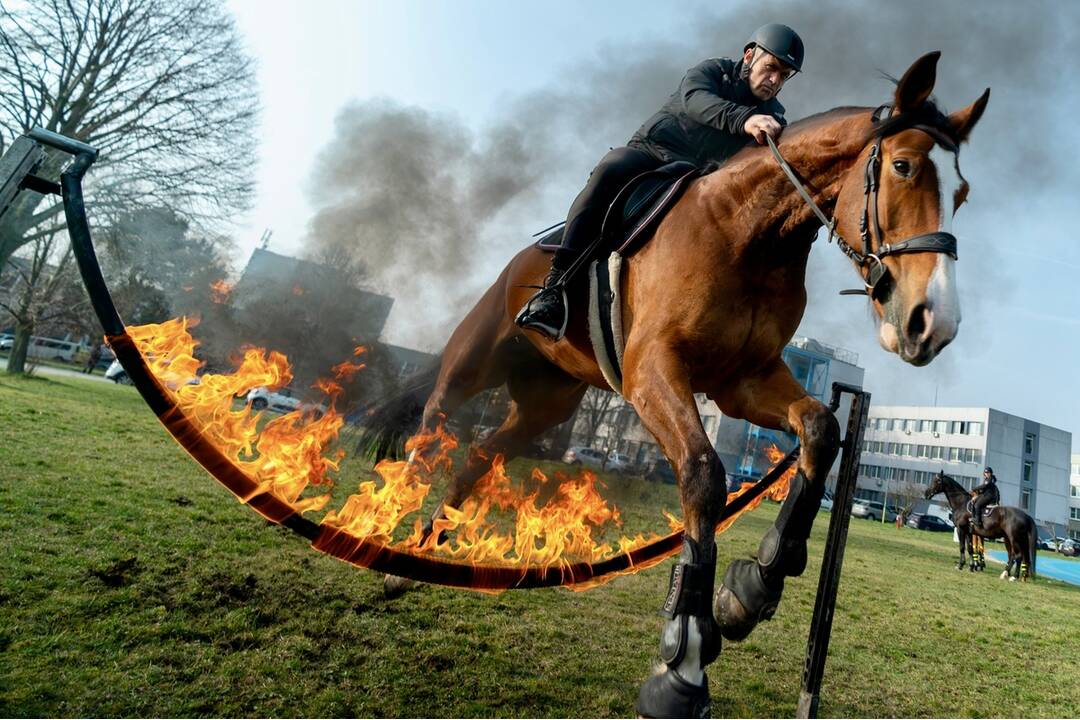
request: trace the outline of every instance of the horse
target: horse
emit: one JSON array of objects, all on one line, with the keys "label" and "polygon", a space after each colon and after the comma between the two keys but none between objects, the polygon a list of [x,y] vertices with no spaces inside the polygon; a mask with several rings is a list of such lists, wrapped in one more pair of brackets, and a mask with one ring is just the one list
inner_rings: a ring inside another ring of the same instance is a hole
[{"label": "horse", "polygon": [[960,558],[957,570],[965,568],[965,551],[971,553],[971,570],[976,570],[976,560],[970,544],[972,537],[995,539],[1000,538],[1004,541],[1008,557],[1005,569],[1000,577],[1014,582],[1019,576],[1025,580],[1035,577],[1035,565],[1037,549],[1037,535],[1035,522],[1032,517],[1019,508],[1001,505],[996,506],[983,519],[981,529],[972,524],[972,514],[968,507],[970,495],[959,483],[949,476],[940,471],[925,492],[926,500],[942,492],[950,505],[960,544]]},{"label": "horse", "polygon": [[[985,111],[990,89],[965,108],[945,115],[931,99],[940,52],[918,58],[899,79],[889,106],[837,108],[790,124],[777,142],[777,152],[793,170],[790,177],[769,148],[747,146],[722,165],[693,180],[655,228],[650,240],[626,258],[620,281],[624,340],[622,391],[675,470],[686,536],[662,610],[661,663],[640,689],[637,711],[647,717],[694,717],[708,712],[710,698],[705,668],[719,656],[722,638],[739,641],[776,612],[787,577],[802,575],[807,563],[807,539],[841,441],[837,418],[795,379],[781,356],[806,310],[806,263],[817,233],[824,225],[860,275],[882,348],[916,367],[929,363],[955,338],[961,318],[955,278],[956,241],[950,232],[953,215],[969,193],[959,169],[958,150]],[[611,390],[593,353],[585,313],[574,313],[562,339],[553,341],[515,326],[514,317],[549,269],[549,256],[531,244],[517,254],[452,333],[437,367],[370,414],[368,443],[388,452],[413,431],[432,432],[470,398],[486,389],[505,385],[512,403],[505,421],[466,459],[428,523],[428,532],[447,507],[459,507],[496,456],[513,457],[535,436],[570,419],[588,386]],[[705,432],[694,400],[697,393],[708,395],[725,415],[797,435],[802,448],[787,499],[753,559],[734,559],[714,595],[716,567],[715,527],[727,495],[724,466]],[[587,307],[585,286],[567,287],[572,308]],[[404,582],[387,577],[387,594],[401,592]],[[861,251],[844,239],[862,238]]]}]

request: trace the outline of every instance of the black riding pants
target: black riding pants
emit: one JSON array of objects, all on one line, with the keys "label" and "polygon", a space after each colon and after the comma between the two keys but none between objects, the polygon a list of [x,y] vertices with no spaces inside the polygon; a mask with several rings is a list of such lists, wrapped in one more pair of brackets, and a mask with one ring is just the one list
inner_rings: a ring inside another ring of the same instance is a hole
[{"label": "black riding pants", "polygon": [[992,504],[999,502],[999,494],[995,491],[984,491],[975,498],[973,504],[973,516],[981,519],[978,521],[981,525],[981,520],[983,511],[986,506]]},{"label": "black riding pants", "polygon": [[564,272],[599,234],[607,209],[621,188],[635,176],[664,165],[664,161],[643,150],[630,147],[619,147],[608,152],[590,174],[587,184],[574,201],[568,213],[562,244],[553,257],[552,268]]}]

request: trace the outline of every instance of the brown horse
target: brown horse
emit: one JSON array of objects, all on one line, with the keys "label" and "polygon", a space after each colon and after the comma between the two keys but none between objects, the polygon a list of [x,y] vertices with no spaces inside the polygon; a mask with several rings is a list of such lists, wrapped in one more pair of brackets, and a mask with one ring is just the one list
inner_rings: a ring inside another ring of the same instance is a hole
[{"label": "brown horse", "polygon": [[928,499],[940,493],[944,493],[952,511],[954,523],[957,529],[960,548],[960,559],[957,569],[965,568],[965,551],[971,555],[972,570],[976,569],[971,544],[972,537],[1003,539],[1008,556],[1006,566],[1000,577],[1011,579],[1035,577],[1037,534],[1035,522],[1027,513],[1016,507],[999,505],[984,517],[981,528],[975,527],[971,521],[971,512],[968,508],[970,494],[951,477],[939,472],[924,495]]},{"label": "brown horse", "polygon": [[[766,148],[746,148],[716,170],[694,181],[658,226],[651,241],[626,260],[621,280],[624,321],[623,392],[676,470],[687,537],[662,613],[661,670],[642,687],[637,711],[646,716],[692,716],[708,711],[709,695],[704,668],[718,656],[721,636],[739,640],[776,611],[786,577],[802,574],[807,560],[806,542],[841,438],[835,416],[795,380],[780,355],[800,323],[806,304],[805,274],[809,252],[822,223]],[[929,250],[911,238],[945,235],[969,188],[959,173],[957,150],[985,110],[990,90],[967,108],[946,116],[930,101],[939,52],[919,58],[899,81],[889,114],[881,120],[871,108],[840,108],[793,124],[785,130],[779,148],[817,205],[832,216],[838,238],[858,238],[863,223],[863,253],[839,240],[865,283],[883,347],[913,365],[927,365],[956,335],[960,317],[954,274],[955,250]],[[438,374],[380,408],[368,425],[383,429],[384,447],[396,431],[429,430],[480,391],[505,384],[512,402],[508,416],[452,481],[443,502],[456,507],[468,496],[496,452],[513,457],[535,436],[570,418],[589,385],[609,389],[591,348],[584,312],[573,315],[563,340],[555,342],[517,328],[512,319],[548,270],[550,256],[531,246],[518,254],[454,331],[442,355]],[[703,428],[693,394],[706,393],[726,415],[798,435],[803,449],[788,498],[753,560],[734,560],[710,608],[715,575],[714,527],[726,500],[725,471]],[[584,286],[569,287],[573,308],[586,307]],[[417,398],[427,396],[419,419]]]}]

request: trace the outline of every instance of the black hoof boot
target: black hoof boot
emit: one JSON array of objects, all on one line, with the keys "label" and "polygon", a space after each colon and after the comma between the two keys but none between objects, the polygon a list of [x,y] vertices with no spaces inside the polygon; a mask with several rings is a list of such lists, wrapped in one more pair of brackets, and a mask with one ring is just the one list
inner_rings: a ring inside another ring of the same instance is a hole
[{"label": "black hoof boot", "polygon": [[665,666],[663,671],[650,677],[641,688],[636,708],[638,715],[645,718],[709,718],[711,711],[711,699],[709,694],[707,675],[703,685],[699,686],[688,682],[670,667]]},{"label": "black hoof boot", "polygon": [[723,637],[732,641],[744,640],[759,622],[771,619],[777,609],[783,589],[782,579],[778,587],[770,587],[762,577],[760,566],[753,560],[734,560],[728,567],[722,584],[716,594],[713,605],[714,616]]}]

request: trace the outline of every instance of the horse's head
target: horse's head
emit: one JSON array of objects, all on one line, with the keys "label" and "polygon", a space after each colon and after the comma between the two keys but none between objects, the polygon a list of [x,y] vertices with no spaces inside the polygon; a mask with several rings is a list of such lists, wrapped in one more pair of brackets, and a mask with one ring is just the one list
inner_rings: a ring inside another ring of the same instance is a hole
[{"label": "horse's head", "polygon": [[879,341],[886,350],[897,353],[904,361],[920,366],[928,363],[955,337],[961,317],[954,269],[956,248],[951,229],[953,215],[966,198],[969,186],[959,171],[958,148],[981,117],[989,97],[989,89],[971,105],[950,115],[943,115],[929,99],[934,86],[939,53],[931,53],[914,62],[898,83],[890,115],[875,124],[874,134],[843,183],[836,205],[837,231],[848,240],[862,236],[864,257],[859,265],[879,323]]},{"label": "horse's head", "polygon": [[944,492],[945,487],[944,484],[944,473],[939,471],[939,473],[935,475],[933,480],[927,489],[924,494],[925,499],[929,499],[940,493]]}]

